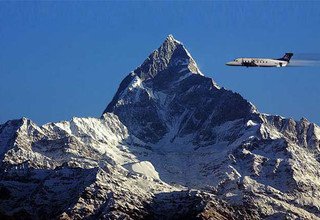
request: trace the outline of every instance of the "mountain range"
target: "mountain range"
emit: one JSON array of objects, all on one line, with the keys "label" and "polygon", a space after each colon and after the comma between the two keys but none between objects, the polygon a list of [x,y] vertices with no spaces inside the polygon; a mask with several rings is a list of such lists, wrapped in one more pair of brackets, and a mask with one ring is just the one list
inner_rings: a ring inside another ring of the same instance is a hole
[{"label": "mountain range", "polygon": [[320,219],[320,127],[304,118],[299,121],[275,115],[260,113],[256,107],[239,94],[221,87],[213,80],[202,73],[194,60],[183,44],[169,35],[158,49],[154,50],[142,64],[123,79],[116,93],[99,118],[73,118],[69,121],[50,123],[40,126],[26,118],[8,121],[0,126],[0,219],[270,219]]}]

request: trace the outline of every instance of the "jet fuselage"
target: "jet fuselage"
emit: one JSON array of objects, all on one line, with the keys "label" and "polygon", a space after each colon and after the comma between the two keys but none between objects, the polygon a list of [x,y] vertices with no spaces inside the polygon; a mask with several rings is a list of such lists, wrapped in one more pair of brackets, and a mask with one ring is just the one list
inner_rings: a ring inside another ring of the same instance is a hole
[{"label": "jet fuselage", "polygon": [[255,67],[284,67],[288,65],[293,54],[291,53],[286,53],[283,57],[278,59],[262,58],[238,58],[230,62],[226,63],[226,65],[231,66],[236,66]]}]

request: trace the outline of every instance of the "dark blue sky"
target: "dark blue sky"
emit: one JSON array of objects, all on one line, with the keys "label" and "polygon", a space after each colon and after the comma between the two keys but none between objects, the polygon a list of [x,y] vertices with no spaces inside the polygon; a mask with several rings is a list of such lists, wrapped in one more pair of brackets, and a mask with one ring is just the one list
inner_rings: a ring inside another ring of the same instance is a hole
[{"label": "dark blue sky", "polygon": [[0,2],[0,122],[25,116],[40,124],[51,121],[68,120],[74,116],[100,116],[106,106],[111,100],[120,82],[129,72],[142,63],[147,56],[162,43],[168,34],[173,34],[175,38],[183,42],[195,59],[204,74],[213,78],[219,85],[237,92],[254,104],[262,112],[280,115],[299,119],[304,116],[313,122],[320,124],[320,67],[278,68],[241,68],[224,66],[226,62],[237,57],[281,57],[285,52],[304,53],[320,53],[320,3],[315,1],[297,1],[271,2],[253,1],[231,2],[180,2],[26,2]]}]

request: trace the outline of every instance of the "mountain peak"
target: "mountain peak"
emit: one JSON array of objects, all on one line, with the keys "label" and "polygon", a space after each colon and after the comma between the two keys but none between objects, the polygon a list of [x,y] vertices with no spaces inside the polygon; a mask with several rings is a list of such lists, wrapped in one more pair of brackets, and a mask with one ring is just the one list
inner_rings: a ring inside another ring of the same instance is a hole
[{"label": "mountain peak", "polygon": [[172,34],[169,34],[166,39],[173,40],[175,40]]},{"label": "mountain peak", "polygon": [[166,38],[159,48],[152,52],[144,62],[133,72],[137,75],[143,80],[147,80],[155,78],[159,73],[164,72],[172,74],[176,74],[181,75],[181,73],[186,74],[190,74],[190,73],[203,75],[198,68],[196,63],[190,54],[181,42],[177,40],[170,33]]},{"label": "mountain peak", "polygon": [[174,38],[172,34],[169,34],[166,38],[165,42],[163,43],[169,43],[178,44],[182,44],[182,43]]}]

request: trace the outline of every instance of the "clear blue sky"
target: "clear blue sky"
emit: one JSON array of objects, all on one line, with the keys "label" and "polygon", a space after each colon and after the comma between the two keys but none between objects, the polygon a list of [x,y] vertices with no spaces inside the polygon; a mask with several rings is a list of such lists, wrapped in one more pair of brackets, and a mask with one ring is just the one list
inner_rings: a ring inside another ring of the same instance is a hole
[{"label": "clear blue sky", "polygon": [[315,1],[273,2],[252,1],[232,2],[150,2],[0,2],[0,123],[25,116],[40,124],[52,121],[68,120],[75,116],[90,116],[99,117],[112,98],[120,82],[129,72],[142,63],[149,53],[158,47],[169,33],[186,45],[205,75],[213,78],[219,85],[237,92],[256,105],[259,111],[299,119],[304,116],[311,121],[320,124],[320,67],[278,68],[241,68],[224,66],[225,62],[242,56],[265,57],[281,57],[284,52],[307,53],[320,53],[320,3]]}]

